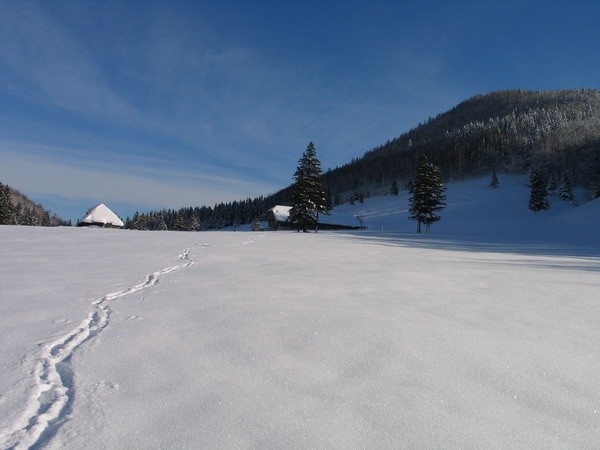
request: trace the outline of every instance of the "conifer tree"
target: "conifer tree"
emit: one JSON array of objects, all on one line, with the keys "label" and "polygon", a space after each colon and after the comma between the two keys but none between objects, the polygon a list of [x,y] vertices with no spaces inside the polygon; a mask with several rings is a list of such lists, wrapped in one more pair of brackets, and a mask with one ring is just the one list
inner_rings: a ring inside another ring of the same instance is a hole
[{"label": "conifer tree", "polygon": [[425,155],[421,155],[415,178],[410,187],[410,192],[412,196],[409,200],[410,204],[409,219],[417,221],[417,233],[421,233],[421,224],[426,224],[426,233],[429,233],[430,224],[438,221],[442,218],[436,213],[445,208],[445,187],[442,181],[440,169],[436,166],[430,163]]},{"label": "conifer tree", "polygon": [[22,225],[23,223],[23,207],[21,203],[17,203],[16,207],[14,207],[13,214],[13,223],[17,225]]},{"label": "conifer tree", "polygon": [[531,191],[529,203],[529,209],[536,213],[541,210],[545,210],[549,209],[548,194],[548,184],[546,174],[540,169],[532,169],[530,175],[529,182],[531,187]]},{"label": "conifer tree", "polygon": [[167,225],[162,214],[159,214],[157,219],[155,229],[158,230],[163,231],[167,231],[168,229]]},{"label": "conifer tree", "polygon": [[147,227],[146,222],[144,216],[139,214],[140,213],[136,211],[132,220],[129,227],[132,229],[139,230],[143,230],[147,229]]},{"label": "conifer tree", "polygon": [[4,224],[5,225],[13,223],[13,207],[10,195],[10,189],[7,185],[3,185],[0,181],[0,225]]},{"label": "conifer tree", "polygon": [[499,185],[499,182],[495,168],[494,167],[492,174],[491,180],[490,182],[490,186],[492,189],[496,189]]},{"label": "conifer tree", "polygon": [[549,195],[555,195],[555,193],[557,189],[557,185],[556,180],[554,176],[551,176],[547,181],[547,188]]},{"label": "conifer tree", "polygon": [[175,221],[175,230],[180,231],[188,231],[189,229],[189,225],[187,217],[184,211],[180,210],[177,215]]},{"label": "conifer tree", "polygon": [[330,210],[325,193],[322,177],[322,171],[320,162],[316,155],[316,149],[311,141],[299,161],[299,164],[294,176],[295,181],[292,196],[293,203],[290,213],[289,220],[305,233],[308,227],[314,225],[317,231],[317,227],[319,214],[329,214]]},{"label": "conifer tree", "polygon": [[559,192],[559,199],[573,202],[574,198],[572,189],[573,189],[572,183],[568,173],[565,172],[563,176],[563,181],[560,187]]},{"label": "conifer tree", "polygon": [[255,232],[260,231],[260,222],[258,217],[256,216],[255,216],[251,224],[251,231]]},{"label": "conifer tree", "polygon": [[341,202],[341,196],[339,192],[336,192],[334,196],[334,201],[333,199],[334,206],[338,206]]},{"label": "conifer tree", "polygon": [[355,205],[356,201],[358,201],[360,196],[358,189],[359,185],[359,183],[358,179],[353,180],[352,188],[352,192],[350,196],[350,203],[351,205]]}]

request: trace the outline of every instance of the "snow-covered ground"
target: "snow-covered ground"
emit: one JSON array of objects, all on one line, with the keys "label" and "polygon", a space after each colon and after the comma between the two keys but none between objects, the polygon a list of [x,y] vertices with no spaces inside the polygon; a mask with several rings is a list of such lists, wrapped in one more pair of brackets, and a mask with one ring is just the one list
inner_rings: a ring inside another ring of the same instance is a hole
[{"label": "snow-covered ground", "polygon": [[407,220],[407,196],[374,198],[339,210],[363,214],[367,231],[310,233],[278,232],[147,232],[95,229],[0,227],[0,448],[480,448],[600,448],[600,200],[573,207],[554,198],[552,209],[535,215],[527,209],[528,190],[522,178],[504,178],[498,190],[487,189],[487,179],[448,186],[448,207],[428,237],[414,235],[415,224]]}]

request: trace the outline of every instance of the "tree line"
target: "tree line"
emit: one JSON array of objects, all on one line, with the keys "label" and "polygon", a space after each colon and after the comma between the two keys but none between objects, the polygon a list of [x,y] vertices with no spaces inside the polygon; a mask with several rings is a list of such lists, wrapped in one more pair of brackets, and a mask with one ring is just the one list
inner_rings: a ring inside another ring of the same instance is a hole
[{"label": "tree line", "polygon": [[185,207],[178,210],[166,209],[144,213],[136,212],[132,218],[127,217],[124,228],[140,230],[198,231],[214,230],[229,227],[235,227],[245,224],[252,223],[255,219],[264,220],[267,209],[264,197],[260,196],[256,198],[216,204],[212,207]]}]

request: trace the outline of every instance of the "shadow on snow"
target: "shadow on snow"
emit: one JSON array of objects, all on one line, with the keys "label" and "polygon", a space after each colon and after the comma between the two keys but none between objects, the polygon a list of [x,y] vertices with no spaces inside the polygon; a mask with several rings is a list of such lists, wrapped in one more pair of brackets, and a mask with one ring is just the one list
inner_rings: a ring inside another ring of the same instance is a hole
[{"label": "shadow on snow", "polygon": [[525,265],[529,267],[569,269],[570,270],[600,271],[600,245],[596,243],[558,243],[529,237],[500,239],[494,240],[488,237],[444,235],[418,235],[406,233],[382,232],[363,232],[345,233],[349,238],[384,246],[396,246],[423,249],[455,251],[460,252],[510,254],[534,257],[559,257],[561,261],[549,261],[545,259],[537,261],[525,261],[515,260],[510,263]]}]

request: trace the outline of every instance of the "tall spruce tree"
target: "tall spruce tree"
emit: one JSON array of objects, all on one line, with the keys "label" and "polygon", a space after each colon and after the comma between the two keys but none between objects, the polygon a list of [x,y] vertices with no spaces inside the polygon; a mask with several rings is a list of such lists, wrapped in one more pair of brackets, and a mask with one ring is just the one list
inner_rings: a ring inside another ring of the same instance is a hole
[{"label": "tall spruce tree", "polygon": [[428,162],[426,155],[421,155],[415,178],[410,187],[410,192],[412,196],[409,200],[410,204],[409,219],[417,221],[417,233],[422,233],[421,224],[426,224],[426,233],[429,233],[431,224],[440,220],[441,218],[437,213],[442,210],[446,206],[445,202],[446,198],[444,194],[446,189],[442,181],[440,169],[436,166]]},{"label": "tall spruce tree", "polygon": [[308,226],[314,226],[316,231],[318,230],[318,224],[319,214],[329,214],[330,210],[325,192],[322,176],[323,175],[320,162],[316,155],[316,150],[314,145],[311,141],[299,161],[299,165],[294,175],[295,182],[293,187],[292,198],[293,203],[290,213],[289,220],[297,227],[298,231],[301,229],[306,233]]},{"label": "tall spruce tree", "polygon": [[529,203],[529,209],[536,213],[541,210],[545,210],[549,209],[548,194],[548,182],[547,177],[544,171],[540,169],[532,169],[531,171],[529,180],[531,188]]}]

